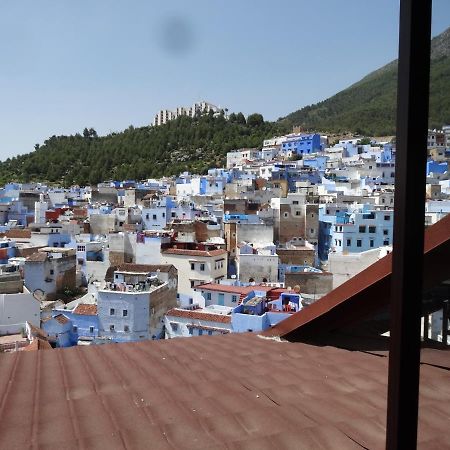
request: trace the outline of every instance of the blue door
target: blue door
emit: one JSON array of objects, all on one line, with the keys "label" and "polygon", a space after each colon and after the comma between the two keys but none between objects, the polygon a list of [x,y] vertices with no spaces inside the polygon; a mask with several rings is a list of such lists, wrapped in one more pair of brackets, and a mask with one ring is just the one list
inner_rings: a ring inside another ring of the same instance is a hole
[{"label": "blue door", "polygon": [[218,296],[218,304],[224,306],[224,295],[223,293],[219,293]]}]

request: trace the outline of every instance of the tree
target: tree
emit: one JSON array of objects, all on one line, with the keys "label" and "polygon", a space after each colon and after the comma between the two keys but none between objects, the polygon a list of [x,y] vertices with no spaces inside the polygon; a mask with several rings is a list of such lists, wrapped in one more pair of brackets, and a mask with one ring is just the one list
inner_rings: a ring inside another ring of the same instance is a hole
[{"label": "tree", "polygon": [[262,125],[264,122],[263,116],[262,115],[258,113],[254,113],[254,114],[249,115],[247,119],[247,125],[249,125],[251,127],[256,127]]},{"label": "tree", "polygon": [[238,112],[236,116],[236,123],[244,125],[246,124],[246,120],[245,117],[242,112]]}]

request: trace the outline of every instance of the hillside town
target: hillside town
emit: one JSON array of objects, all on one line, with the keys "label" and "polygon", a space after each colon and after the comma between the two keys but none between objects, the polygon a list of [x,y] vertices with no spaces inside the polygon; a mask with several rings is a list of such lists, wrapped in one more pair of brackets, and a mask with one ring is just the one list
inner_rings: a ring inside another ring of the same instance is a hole
[{"label": "hillside town", "polygon": [[[95,186],[61,188],[38,183],[8,183],[0,191],[0,351],[7,352],[44,348],[64,347],[235,333],[265,331],[296,312],[300,312],[325,295],[392,251],[396,141],[356,136],[335,140],[320,134],[298,132],[265,140],[259,148],[238,149],[227,154],[225,167],[210,168],[205,176],[183,172],[178,177],[142,180],[106,181]],[[450,213],[450,125],[439,130],[429,130],[425,225],[432,225]],[[442,315],[441,311],[429,315],[429,333],[434,340],[442,340]]]}]

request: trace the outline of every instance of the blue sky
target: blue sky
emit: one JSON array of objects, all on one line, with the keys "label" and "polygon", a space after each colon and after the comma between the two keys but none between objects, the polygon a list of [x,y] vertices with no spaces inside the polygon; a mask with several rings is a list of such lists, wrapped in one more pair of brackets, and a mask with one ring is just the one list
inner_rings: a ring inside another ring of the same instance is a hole
[{"label": "blue sky", "polygon": [[[139,126],[148,124],[159,109],[187,105],[202,99],[247,114],[260,111],[266,119],[276,119],[303,106],[324,99],[355,82],[371,71],[396,58],[398,41],[398,0],[244,0],[173,0],[166,2],[147,0],[0,0],[0,159],[34,150],[33,146],[54,134],[71,134],[92,126],[101,134],[122,130],[130,125]],[[440,33],[450,25],[450,0],[434,0],[433,35]]]}]

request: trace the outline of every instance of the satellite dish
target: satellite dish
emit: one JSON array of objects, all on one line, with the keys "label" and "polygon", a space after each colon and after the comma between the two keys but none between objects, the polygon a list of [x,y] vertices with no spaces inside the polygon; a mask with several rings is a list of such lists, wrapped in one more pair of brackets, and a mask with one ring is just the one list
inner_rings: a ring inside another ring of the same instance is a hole
[{"label": "satellite dish", "polygon": [[45,299],[45,292],[42,290],[38,288],[33,291],[33,297],[40,302],[44,301]]}]

